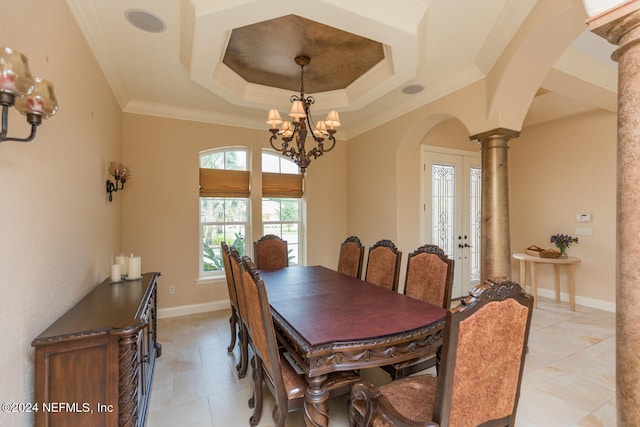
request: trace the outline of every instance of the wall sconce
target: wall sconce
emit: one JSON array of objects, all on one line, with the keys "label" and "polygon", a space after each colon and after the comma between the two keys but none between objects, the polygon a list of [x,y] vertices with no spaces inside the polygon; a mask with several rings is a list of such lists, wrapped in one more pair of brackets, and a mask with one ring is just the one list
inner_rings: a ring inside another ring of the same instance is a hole
[{"label": "wall sconce", "polygon": [[[35,139],[37,126],[41,124],[43,119],[53,116],[57,111],[58,105],[54,94],[52,82],[31,75],[28,65],[28,60],[26,56],[19,52],[7,47],[0,47],[0,103],[2,107],[2,130],[0,134],[0,142],[7,141],[14,141],[27,142]],[[31,134],[25,138],[8,137],[8,111],[13,106],[25,116],[31,127]]]},{"label": "wall sconce", "polygon": [[115,178],[115,183],[108,179],[106,182],[106,190],[108,194],[109,201],[112,202],[112,193],[124,189],[125,182],[130,178],[131,174],[130,169],[125,166],[123,162],[115,162],[111,161],[109,169],[109,173]]}]

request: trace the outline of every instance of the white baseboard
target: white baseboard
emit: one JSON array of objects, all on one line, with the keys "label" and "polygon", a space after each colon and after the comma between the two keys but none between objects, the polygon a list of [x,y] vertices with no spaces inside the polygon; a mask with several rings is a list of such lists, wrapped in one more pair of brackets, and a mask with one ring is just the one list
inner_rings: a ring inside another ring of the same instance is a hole
[{"label": "white baseboard", "polygon": [[[616,304],[612,302],[609,302],[580,296],[576,296],[575,300],[576,304],[598,309],[610,312],[616,312]],[[555,299],[555,290],[548,289],[542,288],[538,288],[537,292],[539,296]],[[569,302],[569,296],[568,292],[561,292],[560,297],[561,301]],[[528,291],[531,292],[530,286],[528,286]]]},{"label": "white baseboard", "polygon": [[228,309],[230,308],[230,303],[227,299],[226,301],[217,301],[205,303],[188,305],[158,309],[158,317],[159,319],[183,316],[187,315],[203,313]]}]

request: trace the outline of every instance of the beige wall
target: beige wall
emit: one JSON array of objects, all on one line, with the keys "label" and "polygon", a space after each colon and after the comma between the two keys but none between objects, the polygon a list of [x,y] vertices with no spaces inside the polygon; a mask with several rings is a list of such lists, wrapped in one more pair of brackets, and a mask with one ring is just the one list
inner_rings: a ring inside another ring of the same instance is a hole
[{"label": "beige wall", "polygon": [[[594,235],[581,237],[580,243],[570,248],[570,253],[584,259],[577,271],[577,302],[610,310],[615,308],[615,276],[616,114],[600,112],[583,115],[521,130],[521,137],[510,142],[511,246],[513,251],[521,251],[532,243],[546,248],[550,234],[561,233],[575,235],[575,227],[591,227]],[[407,254],[425,242],[421,234],[421,182],[420,145],[424,144],[476,151],[479,145],[462,139],[468,126],[461,120],[452,119],[460,109],[460,117],[468,116],[473,103],[460,103],[456,100],[477,96],[477,88],[473,85],[388,123],[349,142],[349,172],[348,233],[359,235],[367,246],[381,238],[391,238],[403,252],[402,283]],[[542,267],[539,282],[543,294],[553,286],[553,274]],[[574,215],[579,212],[592,213],[592,223],[577,224]],[[356,154],[366,150],[375,151],[365,158]],[[567,292],[566,278],[562,277],[562,292]],[[514,263],[513,276],[518,280],[518,265]],[[478,116],[482,114],[481,106],[475,101]],[[388,161],[395,157],[397,162]]]},{"label": "beige wall", "polygon": [[[163,272],[159,282],[159,304],[161,309],[206,303],[212,308],[228,305],[227,289],[223,280],[198,285],[199,259],[199,223],[198,180],[199,152],[213,148],[242,145],[250,147],[252,163],[259,170],[262,149],[268,147],[269,132],[131,114],[123,114],[123,158],[132,168],[133,176],[125,191],[116,195],[123,202],[122,221],[122,250],[126,253],[134,252],[142,257],[143,270]],[[346,150],[344,142],[339,142],[334,149],[321,158],[313,161],[305,177],[305,202],[307,206],[307,264],[319,264],[336,267],[338,246],[346,236]],[[262,235],[259,213],[261,179],[259,174],[252,174],[253,234],[247,238],[249,246]],[[175,286],[175,295],[169,295],[167,288],[171,285]]]},{"label": "beige wall", "polygon": [[[110,204],[106,199],[105,184],[109,160],[118,158],[120,150],[120,110],[101,72],[63,0],[3,0],[2,5],[3,23],[0,27],[0,45],[9,46],[28,55],[31,72],[53,82],[60,107],[58,114],[41,125],[35,141],[27,143],[7,142],[0,143],[0,237],[0,288],[2,292],[2,307],[0,311],[0,340],[3,344],[0,353],[0,397],[3,402],[33,402],[34,352],[30,342],[71,306],[108,275],[112,255],[118,249],[120,238],[119,199]],[[0,426],[33,426],[32,414],[0,413]],[[29,132],[24,117],[11,111],[9,122],[10,136],[25,137]]]},{"label": "beige wall", "polygon": [[[576,272],[578,302],[612,310],[615,304],[616,226],[616,114],[601,112],[582,115],[524,129],[518,139],[511,140],[509,161],[511,213],[512,250],[521,252],[527,247],[534,244],[541,247],[554,247],[548,240],[552,234],[561,233],[576,236],[576,228],[592,228],[592,236],[579,236],[579,243],[569,247],[569,255],[580,257],[582,261]],[[552,290],[554,285],[553,269],[549,266],[539,267],[538,282],[540,287]],[[576,223],[575,213],[586,212],[591,213],[591,223]],[[519,274],[519,266],[513,263],[513,276]],[[561,282],[563,292],[567,292],[566,277]]]},{"label": "beige wall", "polygon": [[[0,286],[4,293],[0,318],[3,347],[0,353],[0,395],[5,402],[28,402],[33,400],[33,352],[30,341],[108,275],[112,256],[123,251],[142,255],[143,271],[161,270],[159,305],[164,309],[202,303],[227,304],[224,284],[198,285],[198,151],[235,144],[251,146],[255,163],[262,148],[267,146],[267,132],[121,113],[101,72],[63,0],[4,0],[0,42],[28,55],[32,72],[53,81],[60,105],[59,113],[40,127],[36,141],[29,143],[0,143],[0,192],[3,210],[0,225]],[[489,130],[496,126],[486,124],[487,86],[481,81],[344,143],[311,165],[305,182],[307,211],[307,264],[336,265],[338,244],[349,234],[358,234],[367,246],[382,238],[392,238],[406,254],[420,244],[419,144],[475,149],[476,145],[462,140],[461,135]],[[522,130],[522,136],[511,142],[510,163],[512,249],[518,250],[532,244],[544,245],[550,234],[560,232],[575,234],[575,212],[591,212],[593,235],[585,238],[570,251],[584,260],[578,271],[578,300],[612,307],[615,296],[615,114],[600,113],[580,116]],[[133,170],[132,181],[108,203],[104,189],[109,161],[125,160]],[[0,413],[0,426],[32,426],[32,416]],[[23,118],[11,112],[10,134],[28,134]],[[541,287],[551,288],[551,275],[541,271]],[[167,286],[176,285],[176,295],[169,296]],[[253,218],[255,233],[259,218]],[[252,182],[259,187],[259,176]]]}]

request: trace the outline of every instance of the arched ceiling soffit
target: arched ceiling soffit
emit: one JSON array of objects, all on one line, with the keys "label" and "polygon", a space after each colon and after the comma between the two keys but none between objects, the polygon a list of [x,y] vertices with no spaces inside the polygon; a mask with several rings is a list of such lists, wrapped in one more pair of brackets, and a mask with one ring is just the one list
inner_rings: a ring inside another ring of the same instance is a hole
[{"label": "arched ceiling soffit", "polygon": [[435,127],[445,121],[450,120],[455,120],[459,122],[462,127],[467,127],[458,118],[451,114],[444,113],[440,113],[425,117],[418,121],[413,123],[402,139],[397,151],[396,158],[397,163],[400,165],[408,155],[414,155],[416,150],[429,132]]},{"label": "arched ceiling soffit", "polygon": [[566,9],[547,8],[544,3],[538,3],[487,77],[487,125],[478,131],[501,127],[514,130],[520,130],[531,104],[547,74],[567,47],[586,29],[585,25],[586,13],[582,5],[568,2]]},{"label": "arched ceiling soffit", "polygon": [[300,67],[293,62],[297,55],[309,56],[312,62],[304,69],[306,94],[323,93],[316,101],[319,109],[331,107],[345,111],[354,110],[384,95],[415,76],[417,71],[421,28],[427,8],[425,2],[416,0],[398,0],[373,7],[363,7],[361,3],[339,0],[317,0],[313,2],[282,0],[275,2],[253,1],[183,0],[182,16],[181,58],[192,80],[235,105],[262,108],[266,105],[280,105],[300,89]]}]

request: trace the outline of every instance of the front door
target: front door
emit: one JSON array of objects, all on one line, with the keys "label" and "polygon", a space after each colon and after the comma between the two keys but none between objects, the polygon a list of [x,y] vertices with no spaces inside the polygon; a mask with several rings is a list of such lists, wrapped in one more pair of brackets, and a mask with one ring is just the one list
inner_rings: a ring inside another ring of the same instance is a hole
[{"label": "front door", "polygon": [[459,298],[467,295],[469,291],[480,282],[480,236],[481,214],[481,159],[479,153],[424,146],[423,151],[423,178],[425,193],[424,198],[425,202],[423,219],[424,241],[441,247],[449,258],[455,259],[455,266],[452,298]]}]

